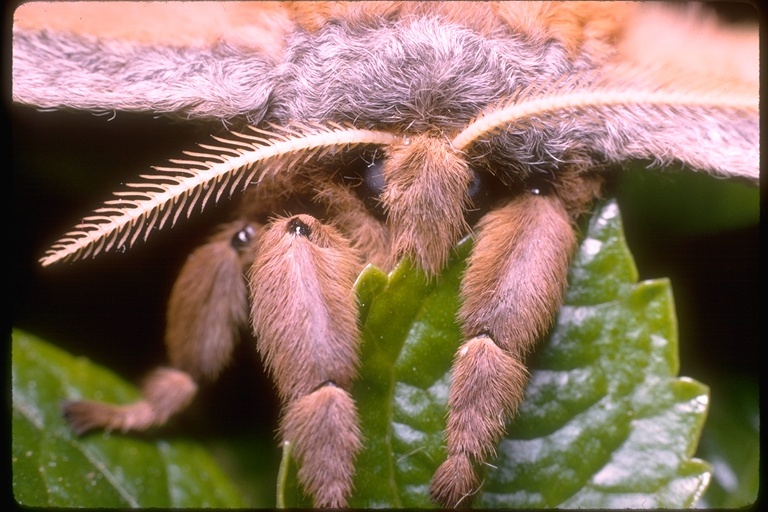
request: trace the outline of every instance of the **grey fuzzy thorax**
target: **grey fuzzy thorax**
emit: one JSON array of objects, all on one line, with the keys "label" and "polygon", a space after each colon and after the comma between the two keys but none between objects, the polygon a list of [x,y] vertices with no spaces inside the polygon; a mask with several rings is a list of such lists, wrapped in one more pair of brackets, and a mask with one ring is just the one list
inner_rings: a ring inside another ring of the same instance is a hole
[{"label": "grey fuzzy thorax", "polygon": [[293,122],[347,122],[361,128],[379,128],[408,133],[456,131],[487,108],[532,83],[545,84],[587,66],[584,57],[571,63],[558,42],[535,39],[504,31],[490,37],[429,17],[415,17],[398,21],[376,20],[364,25],[341,21],[330,22],[311,34],[299,28],[289,34],[282,55],[262,55],[221,43],[209,48],[182,48],[155,46],[69,34],[15,30],[13,45],[13,101],[45,108],[75,108],[95,111],[140,110],[192,118],[245,119],[255,125],[265,119],[283,125]]},{"label": "grey fuzzy thorax", "polygon": [[361,128],[376,128],[408,133],[454,131],[463,127],[485,109],[533,82],[548,81],[573,69],[561,47],[553,42],[534,42],[513,34],[501,34],[497,38],[483,36],[465,28],[440,22],[430,18],[416,18],[398,22],[381,21],[375,25],[353,26],[344,22],[330,23],[313,35],[297,30],[288,42],[282,63],[276,67],[276,81],[268,116],[282,123],[294,121],[347,122]]}]

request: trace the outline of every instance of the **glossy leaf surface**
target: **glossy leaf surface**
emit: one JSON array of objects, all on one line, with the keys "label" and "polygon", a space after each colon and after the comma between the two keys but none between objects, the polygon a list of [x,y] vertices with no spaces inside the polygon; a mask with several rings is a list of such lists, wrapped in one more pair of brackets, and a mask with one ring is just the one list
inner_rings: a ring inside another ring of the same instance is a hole
[{"label": "glossy leaf surface", "polygon": [[[637,283],[637,272],[624,241],[617,204],[610,202],[597,209],[574,260],[567,297],[554,328],[530,362],[532,373],[524,404],[498,449],[498,459],[492,461],[474,504],[479,507],[690,507],[703,493],[711,476],[708,464],[692,458],[708,408],[708,388],[694,381],[678,377],[676,322],[670,286],[666,280]],[[363,304],[363,369],[354,391],[361,417],[366,444],[359,456],[352,507],[429,507],[428,486],[433,472],[445,457],[443,436],[452,356],[462,340],[454,318],[458,306],[457,289],[472,242],[464,241],[445,273],[437,280],[429,281],[405,261],[388,276],[370,267],[358,279],[358,292]],[[287,505],[309,505],[290,475],[283,491]]]},{"label": "glossy leaf surface", "polygon": [[180,439],[163,439],[162,435],[144,436],[98,433],[77,437],[71,431],[61,415],[59,405],[63,399],[90,398],[119,403],[129,402],[139,397],[138,389],[83,358],[76,358],[28,334],[16,331],[13,336],[12,355],[13,408],[12,413],[12,463],[14,496],[18,503],[30,507],[163,507],[238,507],[243,505],[240,494],[210,455],[197,442]]}]

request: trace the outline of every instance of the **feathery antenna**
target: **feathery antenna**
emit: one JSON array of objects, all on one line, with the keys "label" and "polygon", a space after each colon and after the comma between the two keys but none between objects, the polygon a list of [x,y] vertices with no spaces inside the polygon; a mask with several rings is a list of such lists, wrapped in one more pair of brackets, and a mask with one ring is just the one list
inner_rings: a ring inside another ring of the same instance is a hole
[{"label": "feathery antenna", "polygon": [[127,184],[128,190],[115,193],[116,199],[110,200],[57,241],[39,261],[44,267],[59,261],[84,258],[115,248],[131,247],[142,234],[145,240],[153,229],[160,229],[170,220],[173,225],[185,209],[188,217],[198,204],[202,210],[213,196],[217,202],[226,189],[232,195],[240,184],[244,190],[255,176],[264,170],[263,163],[287,156],[305,160],[332,147],[363,145],[386,145],[395,143],[402,138],[388,132],[358,129],[333,123],[324,125],[306,124],[285,127],[271,126],[272,131],[249,127],[256,134],[232,133],[233,140],[213,137],[224,146],[201,144],[205,152],[185,152],[191,159],[177,159],[170,162],[180,167],[156,167],[157,174],[140,176],[145,182]]},{"label": "feathery antenna", "polygon": [[[673,158],[691,166],[733,177],[738,176],[757,182],[759,178],[759,94],[740,83],[730,83],[722,78],[703,76],[689,76],[660,79],[663,73],[656,69],[636,69],[617,66],[596,73],[562,77],[547,84],[535,83],[488,109],[474,120],[450,142],[457,151],[464,151],[480,140],[506,129],[534,130],[543,126],[589,126],[581,121],[585,119],[606,133],[595,137],[596,144],[607,143],[606,157],[610,159],[655,158],[660,161]],[[603,148],[593,147],[598,154]]]}]

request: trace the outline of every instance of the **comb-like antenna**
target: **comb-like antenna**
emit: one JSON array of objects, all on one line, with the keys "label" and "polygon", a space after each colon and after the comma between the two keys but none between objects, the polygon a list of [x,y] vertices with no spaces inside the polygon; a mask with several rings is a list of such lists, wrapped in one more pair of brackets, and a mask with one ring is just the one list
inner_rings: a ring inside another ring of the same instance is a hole
[{"label": "comb-like antenna", "polygon": [[477,141],[501,130],[579,130],[591,133],[595,152],[602,153],[610,161],[624,161],[635,158],[648,158],[664,163],[677,160],[693,167],[732,177],[743,177],[755,182],[759,180],[759,94],[737,83],[724,88],[722,81],[687,76],[684,80],[654,82],[655,71],[617,68],[601,75],[611,77],[610,81],[587,75],[576,76],[541,87],[535,84],[500,103],[472,122],[452,140],[455,150],[465,151]]},{"label": "comb-like antenna", "polygon": [[242,182],[245,189],[257,173],[264,172],[264,163],[288,156],[287,167],[295,160],[306,159],[331,147],[364,145],[388,145],[400,141],[400,137],[388,132],[358,129],[330,123],[326,125],[293,125],[289,127],[272,126],[270,131],[252,128],[258,135],[231,133],[236,139],[215,138],[225,146],[200,145],[207,152],[185,152],[191,159],[170,161],[180,167],[156,167],[157,175],[141,175],[145,182],[126,184],[130,190],[115,193],[117,199],[110,200],[57,241],[40,261],[44,267],[61,260],[85,258],[118,247],[129,247],[143,234],[145,240],[153,228],[161,229],[170,218],[173,225],[185,208],[187,217],[198,204],[203,209],[213,195],[217,201],[226,188],[231,195]]}]

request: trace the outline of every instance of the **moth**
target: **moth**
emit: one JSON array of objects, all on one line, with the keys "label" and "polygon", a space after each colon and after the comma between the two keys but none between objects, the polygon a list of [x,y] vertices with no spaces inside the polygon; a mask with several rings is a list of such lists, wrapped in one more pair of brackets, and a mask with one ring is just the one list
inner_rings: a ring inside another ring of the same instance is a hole
[{"label": "moth", "polygon": [[431,481],[430,496],[440,506],[466,506],[480,485],[478,468],[488,461],[520,403],[527,380],[526,357],[553,322],[565,291],[569,263],[577,241],[575,222],[601,194],[612,173],[627,161],[642,160],[661,168],[676,162],[696,171],[758,184],[759,140],[757,30],[728,28],[700,10],[643,3],[429,2],[264,2],[126,3],[28,4],[15,11],[13,41],[13,101],[45,109],[76,109],[98,112],[140,111],[227,126],[232,131],[143,174],[62,237],[41,259],[43,266],[122,250],[210,204],[231,203],[233,216],[185,260],[168,301],[165,341],[170,364],[149,374],[141,401],[123,406],[90,401],[68,402],[64,413],[77,434],[96,428],[127,431],[162,425],[192,402],[200,384],[216,379],[231,358],[242,328],[250,329],[281,402],[280,439],[293,443],[300,483],[317,507],[345,507],[351,494],[356,455],[364,442],[350,389],[358,370],[360,337],[353,285],[358,274],[369,262],[387,270],[405,256],[436,280],[458,240],[472,234],[475,244],[462,280],[459,321],[464,337],[453,364],[443,460]]}]

